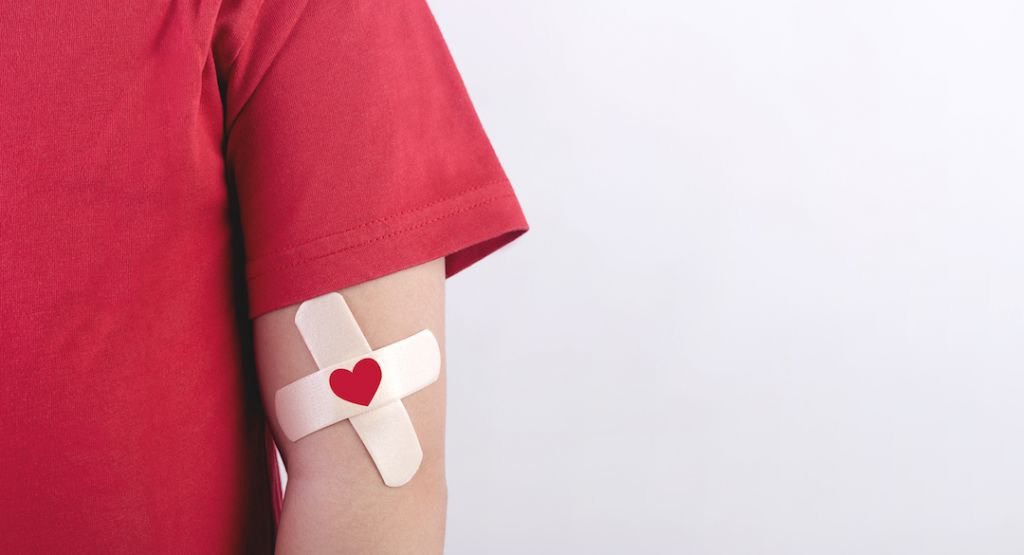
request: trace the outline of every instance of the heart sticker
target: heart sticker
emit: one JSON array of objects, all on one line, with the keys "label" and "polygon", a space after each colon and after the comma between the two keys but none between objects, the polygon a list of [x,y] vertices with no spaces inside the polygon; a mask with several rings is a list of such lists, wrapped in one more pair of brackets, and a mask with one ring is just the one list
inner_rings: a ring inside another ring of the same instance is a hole
[{"label": "heart sticker", "polygon": [[381,369],[378,363],[372,358],[366,358],[357,362],[351,370],[340,368],[335,370],[330,374],[329,381],[330,386],[335,395],[342,399],[358,405],[368,406],[371,402],[379,387],[382,377]]}]

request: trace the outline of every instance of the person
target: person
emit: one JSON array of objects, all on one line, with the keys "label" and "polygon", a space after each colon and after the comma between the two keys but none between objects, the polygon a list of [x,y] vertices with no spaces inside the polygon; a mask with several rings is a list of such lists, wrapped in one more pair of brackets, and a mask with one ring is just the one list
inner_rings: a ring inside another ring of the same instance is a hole
[{"label": "person", "polygon": [[[0,538],[9,553],[283,553],[440,553],[443,548],[447,491],[444,464],[444,378],[403,400],[423,447],[423,462],[410,483],[387,488],[348,420],[336,423],[294,443],[283,437],[270,400],[280,387],[316,369],[292,321],[300,302],[339,291],[374,349],[429,328],[443,349],[445,281],[529,230],[518,199],[480,122],[436,21],[424,0],[207,0],[47,3],[0,0],[0,390]],[[276,462],[278,448],[288,473],[283,495]]]}]

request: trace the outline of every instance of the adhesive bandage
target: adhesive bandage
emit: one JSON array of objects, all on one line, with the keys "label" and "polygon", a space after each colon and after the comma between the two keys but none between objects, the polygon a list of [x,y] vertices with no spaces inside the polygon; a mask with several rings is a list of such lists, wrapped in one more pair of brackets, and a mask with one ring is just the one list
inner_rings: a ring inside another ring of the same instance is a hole
[{"label": "adhesive bandage", "polygon": [[370,347],[342,296],[336,292],[302,302],[295,316],[295,323],[319,370],[284,386],[275,393],[275,409],[282,431],[290,441],[296,441],[318,430],[348,419],[369,453],[386,485],[396,487],[406,484],[418,470],[423,454],[415,431],[402,399],[435,382],[439,378],[441,353],[435,337],[428,329],[374,351]]}]

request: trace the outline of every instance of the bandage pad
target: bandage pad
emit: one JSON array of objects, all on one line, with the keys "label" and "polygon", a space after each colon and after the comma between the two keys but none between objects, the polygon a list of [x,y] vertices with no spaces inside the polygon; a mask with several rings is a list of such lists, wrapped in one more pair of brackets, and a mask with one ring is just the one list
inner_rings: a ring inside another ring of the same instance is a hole
[{"label": "bandage pad", "polygon": [[422,460],[422,451],[415,431],[402,399],[435,382],[440,374],[440,348],[432,333],[428,329],[376,350],[372,350],[342,296],[337,293],[330,293],[301,303],[295,317],[295,323],[319,370],[285,386],[275,393],[275,408],[282,431],[290,441],[296,441],[318,430],[348,419],[369,453],[386,485],[396,487],[407,483],[417,471]]}]

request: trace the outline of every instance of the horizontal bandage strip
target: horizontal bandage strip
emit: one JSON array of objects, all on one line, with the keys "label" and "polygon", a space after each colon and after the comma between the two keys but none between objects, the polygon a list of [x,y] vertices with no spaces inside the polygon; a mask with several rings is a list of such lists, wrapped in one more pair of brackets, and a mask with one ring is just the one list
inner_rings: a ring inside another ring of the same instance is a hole
[{"label": "horizontal bandage strip", "polygon": [[[295,441],[320,429],[400,400],[424,388],[437,380],[440,372],[440,348],[431,330],[422,330],[414,335],[383,347],[377,350],[333,364],[326,365],[320,370],[287,385],[277,391],[275,397],[275,408],[283,432],[290,441]],[[330,375],[337,369],[352,370],[359,361],[370,357],[379,364],[381,371],[381,382],[370,404],[365,406],[346,401],[335,395],[330,386]]]}]

